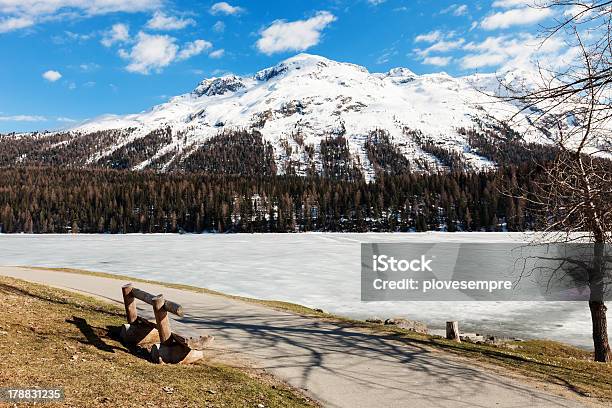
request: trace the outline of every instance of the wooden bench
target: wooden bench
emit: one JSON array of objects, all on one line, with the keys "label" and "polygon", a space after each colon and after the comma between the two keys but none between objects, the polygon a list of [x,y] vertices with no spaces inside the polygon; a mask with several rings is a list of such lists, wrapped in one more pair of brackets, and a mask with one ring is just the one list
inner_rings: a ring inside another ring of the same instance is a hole
[{"label": "wooden bench", "polygon": [[[168,312],[183,318],[184,314],[182,305],[164,299],[163,295],[154,295],[134,287],[131,283],[122,286],[122,291],[126,313],[127,323],[121,328],[121,338],[125,343],[140,345],[148,345],[152,344],[150,352],[153,361],[157,363],[186,364],[195,362],[203,358],[203,349],[213,341],[213,336],[205,336],[194,338],[187,338],[171,331]],[[155,323],[138,316],[135,300],[140,300],[152,306],[155,318]]]}]

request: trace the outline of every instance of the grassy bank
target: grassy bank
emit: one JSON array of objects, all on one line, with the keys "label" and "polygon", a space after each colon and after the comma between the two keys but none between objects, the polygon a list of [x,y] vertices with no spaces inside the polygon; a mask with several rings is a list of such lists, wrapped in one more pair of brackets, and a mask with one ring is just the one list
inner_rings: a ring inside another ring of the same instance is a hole
[{"label": "grassy bank", "polygon": [[0,387],[64,387],[66,396],[64,403],[52,406],[81,407],[283,407],[312,407],[316,405],[300,394],[267,375],[251,370],[244,370],[216,364],[203,363],[190,366],[156,365],[149,362],[144,353],[126,349],[116,338],[116,329],[125,322],[124,311],[116,306],[70,292],[50,288],[0,276],[0,297],[3,301],[0,315]]},{"label": "grassy bank", "polygon": [[531,340],[520,342],[510,342],[497,346],[464,342],[460,343],[452,342],[438,336],[427,336],[389,326],[348,319],[322,312],[303,306],[290,303],[267,300],[261,300],[228,295],[206,289],[177,284],[168,284],[112,274],[69,269],[52,269],[64,272],[91,275],[128,281],[150,283],[202,293],[207,293],[265,306],[280,310],[329,321],[344,327],[349,327],[410,344],[414,344],[434,350],[449,352],[460,359],[464,359],[468,362],[486,366],[492,370],[497,370],[554,385],[581,396],[598,398],[606,403],[612,403],[612,365],[593,362],[592,352],[556,342],[544,340]]}]

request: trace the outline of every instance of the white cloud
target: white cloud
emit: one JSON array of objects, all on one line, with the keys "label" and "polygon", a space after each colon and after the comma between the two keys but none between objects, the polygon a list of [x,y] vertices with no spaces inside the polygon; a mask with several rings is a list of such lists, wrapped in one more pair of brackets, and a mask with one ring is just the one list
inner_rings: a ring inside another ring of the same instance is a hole
[{"label": "white cloud", "polygon": [[223,49],[219,49],[210,53],[209,56],[211,58],[217,59],[223,57],[225,53],[225,50]]},{"label": "white cloud", "polygon": [[128,60],[128,64],[126,70],[133,73],[148,74],[152,72],[159,72],[164,68],[175,62],[185,60],[202,53],[212,47],[212,43],[200,39],[187,43],[181,48],[177,44],[177,38],[166,35],[151,35],[143,32],[139,32],[134,45],[130,51],[123,49],[119,49],[118,53],[121,58]]},{"label": "white cloud", "polygon": [[35,122],[46,121],[47,119],[46,117],[37,115],[10,115],[8,116],[0,115],[0,121],[4,121],[27,122]]},{"label": "white cloud", "polygon": [[468,6],[465,4],[453,4],[448,7],[444,9],[439,13],[444,14],[452,13],[455,16],[462,16],[467,14],[468,10]]},{"label": "white cloud", "polygon": [[501,12],[495,13],[484,18],[481,23],[481,27],[486,30],[504,29],[512,26],[523,25],[528,25],[536,23],[552,15],[552,10],[548,8],[535,8],[525,7],[523,8],[511,9]]},{"label": "white cloud", "polygon": [[455,40],[442,40],[437,42],[433,44],[424,51],[427,55],[433,52],[446,52],[455,49],[459,48],[465,41],[463,38],[459,38]]},{"label": "white cloud", "polygon": [[443,33],[439,30],[420,35],[415,38],[415,42],[425,42],[430,44],[426,49],[416,48],[412,50],[420,59],[423,64],[438,66],[440,67],[449,65],[454,59],[450,56],[440,55],[462,48],[465,43],[465,38],[456,38],[454,32]]},{"label": "white cloud", "polygon": [[25,114],[17,115],[0,115],[0,122],[46,122],[50,120],[54,120],[58,122],[67,123],[74,123],[78,121],[68,117],[60,117],[50,118],[40,115],[29,115]]},{"label": "white cloud", "polygon": [[210,9],[210,13],[214,15],[220,14],[231,15],[242,13],[245,10],[241,7],[237,6],[233,6],[226,2],[219,2],[212,5]]},{"label": "white cloud", "polygon": [[0,0],[0,13],[6,17],[0,21],[0,33],[17,30],[32,26],[43,21],[59,19],[75,15],[85,17],[117,12],[140,12],[154,10],[160,7],[163,0],[46,0]]},{"label": "white cloud", "polygon": [[289,22],[282,20],[277,20],[261,32],[261,36],[256,44],[257,48],[262,52],[269,55],[280,52],[289,51],[303,51],[311,47],[316,45],[320,42],[321,32],[331,23],[336,20],[335,16],[329,12],[325,11],[319,11],[314,17],[304,20]]},{"label": "white cloud", "polygon": [[11,14],[34,15],[50,14],[60,11],[80,11],[89,15],[103,14],[115,12],[134,12],[145,11],[158,8],[162,2],[161,0],[59,0],[0,0],[0,13]]},{"label": "white cloud", "polygon": [[442,38],[442,33],[438,30],[423,34],[421,34],[416,36],[414,41],[417,42],[423,42],[432,43]]},{"label": "white cloud", "polygon": [[495,71],[505,72],[510,70],[533,71],[537,69],[536,63],[545,69],[560,69],[574,61],[577,55],[576,49],[569,48],[562,38],[551,38],[544,42],[537,35],[526,32],[517,32],[490,36],[474,41],[468,42],[463,38],[457,38],[454,32],[447,33],[437,31],[421,35],[420,42],[428,42],[428,47],[413,49],[413,54],[419,58],[421,63],[430,65],[443,66],[454,64],[465,70],[470,70],[486,68],[488,72]]},{"label": "white cloud", "polygon": [[175,42],[175,38],[165,35],[151,35],[141,32],[137,36],[137,42],[129,53],[120,49],[120,55],[130,61],[126,68],[130,72],[145,74],[149,74],[153,70],[158,71],[167,66],[175,60],[178,51],[178,47]]},{"label": "white cloud", "polygon": [[46,80],[50,82],[55,82],[60,79],[62,78],[62,77],[61,73],[55,70],[48,70],[42,74],[42,77]]},{"label": "white cloud", "polygon": [[485,53],[483,54],[472,54],[464,56],[461,60],[461,64],[464,69],[475,69],[485,67],[493,66],[497,66],[501,64],[508,58],[504,55],[500,54]]},{"label": "white cloud", "polygon": [[468,6],[464,4],[461,5],[460,5],[453,11],[453,15],[457,16],[461,16],[467,14],[468,10]]},{"label": "white cloud", "polygon": [[590,7],[590,3],[581,3],[569,6],[564,10],[563,15],[568,18],[572,18],[578,21],[586,21],[592,16],[594,11]]},{"label": "white cloud", "polygon": [[59,122],[68,123],[73,123],[77,122],[77,120],[67,117],[58,117],[55,119]]},{"label": "white cloud", "polygon": [[380,54],[376,60],[377,65],[378,64],[384,64],[388,63],[391,59],[392,58],[398,54],[398,52],[395,46],[392,46],[392,47],[384,49],[381,54]]},{"label": "white cloud", "polygon": [[433,53],[443,53],[460,48],[465,42],[464,38],[459,38],[455,40],[441,40],[434,43],[430,46],[424,49],[418,49],[412,50],[417,54],[424,58],[429,56]]},{"label": "white cloud", "polygon": [[66,38],[73,41],[86,41],[92,38],[94,34],[85,34],[77,33],[69,31],[65,31]]},{"label": "white cloud", "polygon": [[218,21],[212,27],[214,32],[220,33],[224,32],[225,28],[225,23],[222,21]]},{"label": "white cloud", "polygon": [[446,66],[451,62],[452,58],[450,57],[433,56],[431,57],[427,57],[423,59],[422,63],[424,64],[438,66]]},{"label": "white cloud", "polygon": [[11,17],[0,20],[0,33],[4,33],[24,28],[29,27],[35,24],[34,19],[26,16],[19,17]]},{"label": "white cloud", "polygon": [[79,67],[82,71],[87,72],[93,71],[98,69],[101,66],[95,63],[82,63],[84,64],[80,64]]},{"label": "white cloud", "polygon": [[527,33],[519,33],[514,35],[492,36],[480,42],[470,42],[462,48],[470,53],[461,59],[461,66],[465,69],[472,69],[486,67],[499,67],[503,71],[516,69],[527,70],[533,70],[536,59],[543,68],[552,68],[561,66],[566,63],[571,53],[567,50],[564,42],[560,39],[552,38],[543,43],[536,37]]},{"label": "white cloud", "polygon": [[497,0],[492,3],[492,7],[507,8],[512,8],[524,6],[532,6],[536,5],[536,1],[534,0]]},{"label": "white cloud", "polygon": [[192,42],[186,44],[182,50],[178,53],[177,60],[185,60],[200,54],[208,49],[212,48],[212,43],[204,40],[199,39]]},{"label": "white cloud", "polygon": [[369,3],[375,6],[379,5],[385,2],[387,0],[367,0],[368,2]]},{"label": "white cloud", "polygon": [[112,25],[112,28],[104,33],[101,42],[105,47],[109,47],[116,43],[120,43],[125,42],[129,40],[129,27],[125,24],[120,23]]},{"label": "white cloud", "polygon": [[178,30],[183,29],[188,26],[196,24],[195,20],[190,18],[184,19],[172,16],[169,16],[160,11],[156,11],[152,18],[147,22],[147,26],[149,29],[166,31],[173,30]]},{"label": "white cloud", "polygon": [[53,35],[51,38],[54,43],[60,45],[67,44],[71,42],[77,42],[81,43],[91,39],[96,35],[93,33],[87,33],[89,34],[81,33],[77,33],[70,31],[64,31],[63,35],[59,34],[57,35]]}]

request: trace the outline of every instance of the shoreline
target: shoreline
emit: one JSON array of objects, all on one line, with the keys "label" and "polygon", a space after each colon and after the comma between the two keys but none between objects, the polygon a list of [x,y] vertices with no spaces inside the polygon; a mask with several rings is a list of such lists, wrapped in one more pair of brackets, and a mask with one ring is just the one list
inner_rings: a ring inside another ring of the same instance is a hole
[{"label": "shoreline", "polygon": [[[327,312],[322,309],[291,302],[268,299],[262,299],[230,294],[206,288],[183,284],[152,280],[124,275],[105,272],[84,270],[69,268],[46,267],[22,265],[11,265],[16,268],[64,272],[79,275],[95,276],[119,280],[151,284],[172,288],[207,294],[244,302],[257,304],[277,310],[297,314],[305,317],[322,318],[345,323],[357,324],[366,327],[377,329],[381,329],[381,324],[368,322],[370,320],[382,320],[402,318],[397,316],[371,317],[357,317],[345,316]],[[488,332],[469,325],[470,331],[465,333],[462,329],[462,334],[467,334],[481,336],[485,338],[494,337],[502,341],[520,341],[527,340],[557,342],[568,347],[575,347],[589,352],[593,352],[592,348],[551,339],[534,337],[515,337],[503,332],[497,331]],[[445,334],[445,330],[442,325],[428,326],[428,335],[443,338]],[[386,329],[393,329],[388,325],[382,325]]]}]

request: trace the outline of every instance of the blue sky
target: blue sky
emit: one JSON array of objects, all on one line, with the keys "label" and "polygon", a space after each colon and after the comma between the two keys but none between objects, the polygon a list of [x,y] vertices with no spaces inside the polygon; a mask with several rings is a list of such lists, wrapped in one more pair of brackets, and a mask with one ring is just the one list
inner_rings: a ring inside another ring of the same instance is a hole
[{"label": "blue sky", "polygon": [[307,52],[366,66],[372,72],[383,72],[398,66],[408,67],[418,74],[443,71],[456,75],[527,67],[532,59],[542,57],[555,62],[567,51],[560,42],[549,42],[539,49],[535,34],[540,26],[555,17],[550,11],[526,7],[527,0],[447,1],[397,0],[273,1],[260,0],[202,1],[136,0],[0,0],[0,48],[3,58],[0,68],[0,132],[52,129],[71,126],[83,120],[107,113],[120,114],[138,112],[165,101],[170,96],[188,92],[203,78],[227,73],[250,74],[300,52]]}]

